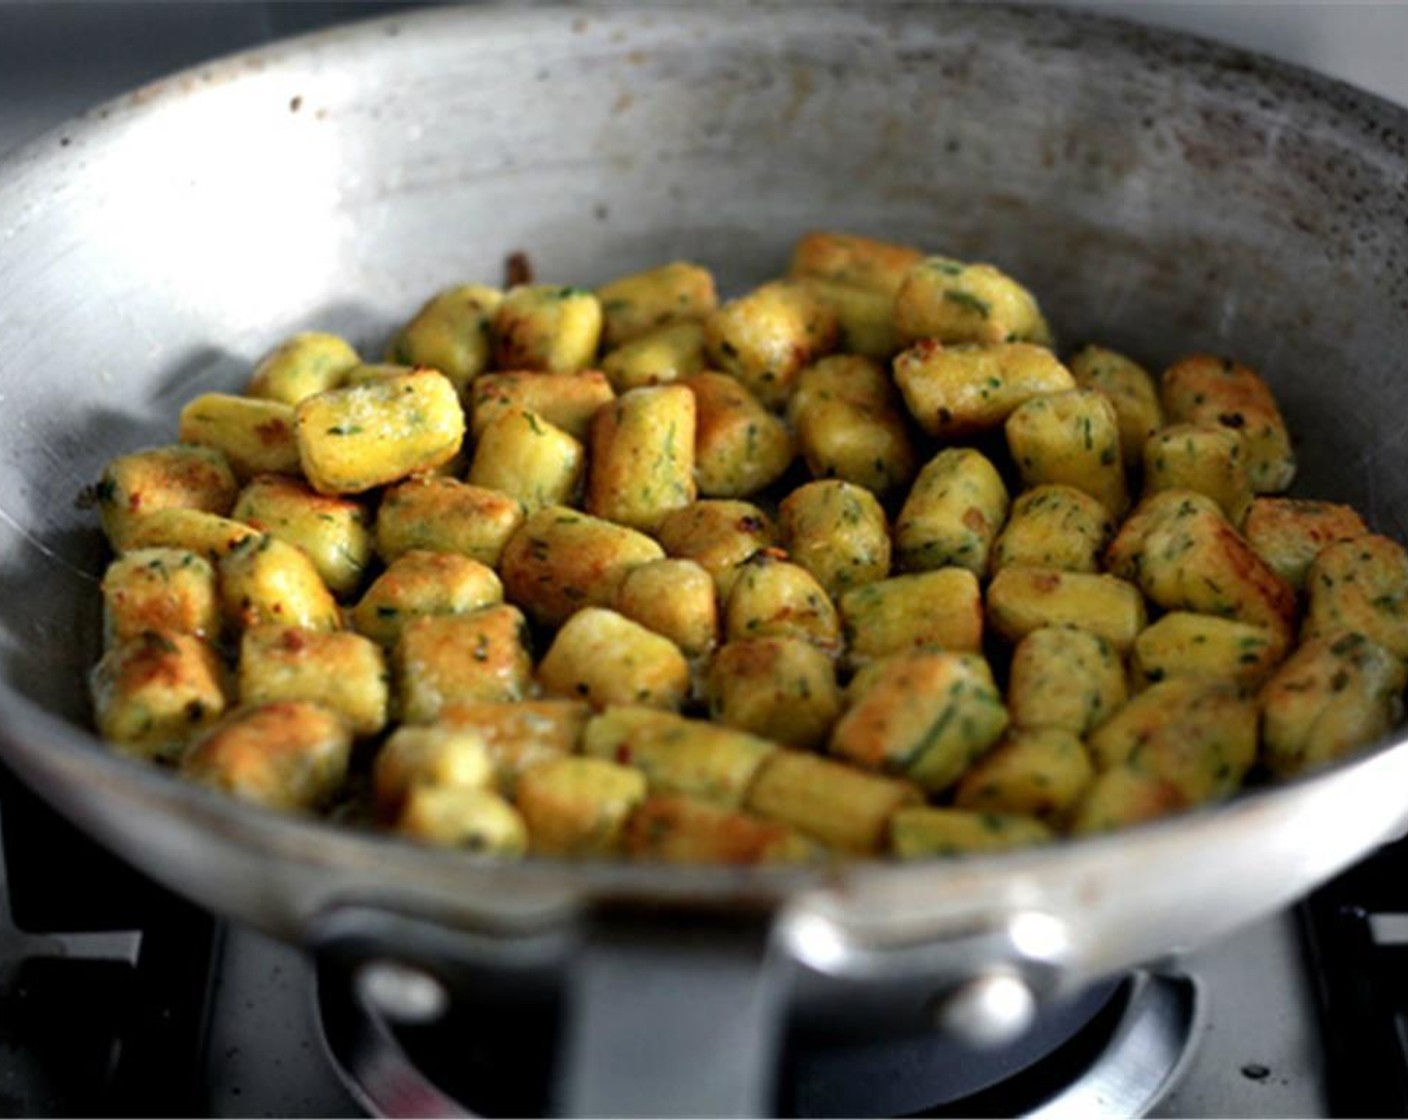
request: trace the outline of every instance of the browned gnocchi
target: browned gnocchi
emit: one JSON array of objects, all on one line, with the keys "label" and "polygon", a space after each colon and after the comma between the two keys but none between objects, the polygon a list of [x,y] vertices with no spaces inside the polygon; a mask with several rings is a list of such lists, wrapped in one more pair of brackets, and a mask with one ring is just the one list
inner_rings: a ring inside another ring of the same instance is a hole
[{"label": "browned gnocchi", "polygon": [[599,858],[750,865],[886,856],[906,861],[999,851],[1135,825],[1327,764],[1385,738],[1401,720],[1408,677],[1408,553],[1346,505],[1285,496],[1296,462],[1269,376],[1223,356],[1185,356],[1156,379],[1136,360],[1099,345],[1062,353],[1033,292],[997,266],[841,232],[816,230],[799,240],[784,276],[730,293],[703,264],[678,260],[595,285],[462,283],[434,292],[389,340],[306,332],[273,343],[250,369],[244,393],[208,392],[185,404],[176,442],[115,458],[90,490],[114,557],[101,582],[105,649],[90,678],[95,724],[112,749],[270,809],[328,815],[487,858]]}]

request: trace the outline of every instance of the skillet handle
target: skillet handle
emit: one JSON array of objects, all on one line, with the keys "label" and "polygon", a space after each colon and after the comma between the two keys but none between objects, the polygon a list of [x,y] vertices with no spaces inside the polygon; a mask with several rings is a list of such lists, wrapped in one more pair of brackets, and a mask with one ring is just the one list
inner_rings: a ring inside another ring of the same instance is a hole
[{"label": "skillet handle", "polygon": [[569,970],[562,1053],[558,1070],[554,1113],[568,1117],[718,1116],[747,1117],[774,1115],[775,1080],[789,963],[773,951],[770,925],[761,921],[701,922],[696,916],[686,923],[635,917],[598,919],[589,927]]},{"label": "skillet handle", "polygon": [[[319,996],[329,1048],[348,1087],[374,1114],[468,1116],[475,1114],[437,1089],[399,1042],[397,1024],[453,1023],[453,1005],[505,1007],[529,1002],[557,1009],[557,1039],[548,1105],[559,1116],[763,1116],[775,1114],[774,1085],[785,1006],[794,967],[764,919],[630,914],[592,916],[574,928],[536,937],[494,938],[375,908],[346,906],[324,916],[309,939],[318,961]],[[544,1024],[524,1044],[552,1048],[551,1028]]]}]

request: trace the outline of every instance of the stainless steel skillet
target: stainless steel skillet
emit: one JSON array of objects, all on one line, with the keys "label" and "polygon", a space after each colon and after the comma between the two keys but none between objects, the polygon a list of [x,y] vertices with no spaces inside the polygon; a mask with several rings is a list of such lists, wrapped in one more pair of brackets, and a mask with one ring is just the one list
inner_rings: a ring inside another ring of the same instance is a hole
[{"label": "stainless steel skillet", "polygon": [[[858,866],[825,874],[486,863],[241,808],[105,754],[87,731],[83,679],[98,647],[99,534],[73,498],[113,453],[170,438],[177,406],[200,389],[240,385],[250,361],[281,335],[313,324],[347,332],[371,351],[429,290],[461,279],[493,279],[506,251],[529,249],[543,276],[588,283],[678,255],[707,261],[733,290],[778,270],[796,234],[814,226],[856,230],[997,261],[1032,285],[1067,340],[1099,339],[1159,364],[1194,348],[1232,352],[1269,376],[1301,441],[1303,492],[1356,502],[1382,532],[1408,529],[1401,356],[1408,344],[1408,113],[1338,84],[1183,37],[1043,9],[855,5],[450,9],[353,26],[212,64],[135,92],[33,143],[0,170],[0,589],[0,735],[7,764],[104,842],[197,901],[285,936],[347,951],[419,959],[452,950],[426,930],[458,929],[457,945],[574,961],[588,1038],[610,1047],[589,1005],[613,973],[593,960],[625,961],[636,983],[607,987],[614,1017],[629,1016],[652,968],[665,970],[681,1008],[643,1085],[673,1086],[682,1111],[713,1082],[698,993],[735,990],[734,1014],[757,1018],[724,1108],[744,1109],[768,1064],[764,1040],[785,986],[755,986],[756,955],[766,951],[770,976],[831,976],[830,1006],[896,985],[931,996],[997,977],[1040,1001],[1175,948],[1205,941],[1293,899],[1408,823],[1408,751],[1392,744],[1313,778],[1121,836],[1010,856],[912,867]],[[616,1059],[584,1044],[569,1052],[564,1110],[607,1110],[594,1063]],[[676,921],[632,922],[685,908],[710,914],[687,950],[675,944]]]}]

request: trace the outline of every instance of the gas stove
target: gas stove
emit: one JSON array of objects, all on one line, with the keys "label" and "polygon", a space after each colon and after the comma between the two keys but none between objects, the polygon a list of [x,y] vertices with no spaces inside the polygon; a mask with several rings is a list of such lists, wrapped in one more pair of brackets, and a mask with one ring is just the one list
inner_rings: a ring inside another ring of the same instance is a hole
[{"label": "gas stove", "polygon": [[[546,1025],[536,1048],[533,1022],[488,1030],[464,1014],[431,1028],[370,1023],[353,979],[242,926],[228,924],[169,894],[81,836],[11,779],[0,781],[6,912],[0,916],[0,1109],[11,1115],[357,1116],[410,1099],[432,1114],[453,1100],[485,1116],[538,1112],[551,1052]],[[788,1048],[777,1106],[783,1115],[1070,1116],[1268,1116],[1401,1115],[1408,1111],[1408,1052],[1398,1025],[1408,1011],[1408,916],[1395,912],[1408,859],[1406,841],[1383,850],[1303,904],[1215,944],[1085,992],[1047,1016],[1018,1048],[984,1053],[925,1037],[840,1050],[794,1041]],[[423,1085],[406,1059],[437,1077]],[[958,1096],[951,1075],[964,1070]]]},{"label": "gas stove", "polygon": [[[15,1114],[359,1116],[393,1098],[433,1113],[452,1097],[488,1116],[536,1112],[550,1047],[504,1059],[502,1041],[459,1020],[431,1027],[369,1023],[354,980],[246,928],[227,924],[162,890],[84,839],[17,785],[0,774],[0,896],[0,1113]],[[1408,969],[1408,914],[1398,913],[1408,843],[1383,850],[1300,906],[1204,948],[1084,993],[1041,1022],[1019,1051],[959,1052],[933,1038],[838,1050],[795,1038],[788,1047],[778,1109],[790,1115],[1286,1116],[1408,1115]],[[401,5],[328,1],[307,3],[135,3],[0,6],[0,153],[75,112],[169,71],[219,54]],[[1293,18],[1276,3],[1236,6],[1104,4],[1090,6],[1212,33],[1310,65],[1408,102],[1408,81],[1398,59],[1408,11],[1387,6],[1296,7]],[[401,1061],[407,1054],[439,1084],[421,1084]],[[511,1037],[534,1038],[532,1021]],[[957,1066],[966,1074],[958,1087],[948,1073]]]}]

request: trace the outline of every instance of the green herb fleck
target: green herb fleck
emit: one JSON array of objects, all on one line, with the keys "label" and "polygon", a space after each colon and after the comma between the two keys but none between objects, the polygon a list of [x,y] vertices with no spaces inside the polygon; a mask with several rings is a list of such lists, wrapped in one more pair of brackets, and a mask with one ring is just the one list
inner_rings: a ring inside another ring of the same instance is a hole
[{"label": "green herb fleck", "polygon": [[985,319],[991,316],[991,308],[988,302],[968,292],[957,289],[945,289],[942,294],[945,300]]}]

